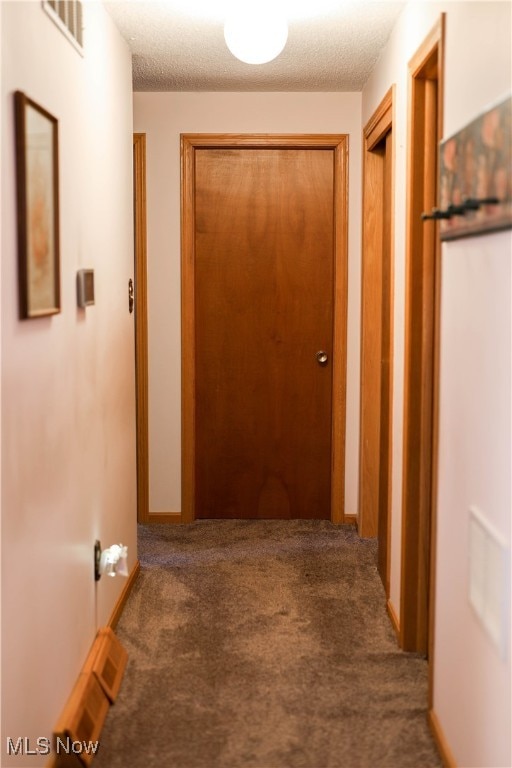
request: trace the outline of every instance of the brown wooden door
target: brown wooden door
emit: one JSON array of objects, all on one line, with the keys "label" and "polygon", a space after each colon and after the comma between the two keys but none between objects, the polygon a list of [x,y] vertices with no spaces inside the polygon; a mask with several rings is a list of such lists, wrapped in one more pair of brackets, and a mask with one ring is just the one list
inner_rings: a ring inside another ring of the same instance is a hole
[{"label": "brown wooden door", "polygon": [[[195,514],[201,518],[329,518],[331,514],[332,365],[333,353],[334,205],[334,150],[298,148],[204,148],[195,152]],[[321,349],[328,355],[327,365],[320,365],[316,356]]]}]

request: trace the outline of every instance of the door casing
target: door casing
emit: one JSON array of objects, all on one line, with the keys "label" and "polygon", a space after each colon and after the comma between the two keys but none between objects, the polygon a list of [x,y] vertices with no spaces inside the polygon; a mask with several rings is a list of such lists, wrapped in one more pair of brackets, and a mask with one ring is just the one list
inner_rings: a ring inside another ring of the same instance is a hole
[{"label": "door casing", "polygon": [[194,207],[195,195],[194,176],[195,152],[199,149],[242,149],[302,148],[334,151],[334,274],[333,381],[331,463],[331,522],[344,523],[346,388],[347,287],[348,233],[348,135],[298,134],[181,134],[181,239],[182,347],[182,522],[192,522],[195,518],[195,335],[195,226]]},{"label": "door casing", "polygon": [[134,217],[135,304],[135,355],[136,401],[137,451],[137,522],[146,523],[150,521],[149,504],[149,466],[148,443],[148,371],[147,326],[147,237],[146,214],[146,133],[134,133],[133,139]]},{"label": "door casing", "polygon": [[379,537],[379,570],[388,598],[389,592],[391,479],[392,441],[393,339],[393,250],[394,194],[393,171],[394,163],[393,134],[394,85],[386,94],[363,130],[363,244],[361,322],[361,379],[359,513],[358,529],[362,537]]},{"label": "door casing", "polygon": [[[438,163],[438,144],[442,136],[443,75],[445,14],[440,18],[409,63],[409,148],[407,188],[406,288],[404,386],[401,589],[400,616],[400,642],[403,649],[427,655],[432,662],[434,608],[436,507],[439,356],[440,265],[440,243],[438,225],[433,221],[421,221],[421,213],[435,207],[438,197],[437,171]],[[430,695],[432,696],[432,663],[430,663]]]}]

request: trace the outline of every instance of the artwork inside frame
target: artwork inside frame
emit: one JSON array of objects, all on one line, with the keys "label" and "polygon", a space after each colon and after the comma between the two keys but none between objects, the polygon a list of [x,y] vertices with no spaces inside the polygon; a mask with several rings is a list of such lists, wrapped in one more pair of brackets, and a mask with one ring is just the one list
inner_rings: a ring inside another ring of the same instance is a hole
[{"label": "artwork inside frame", "polygon": [[478,117],[453,136],[440,143],[440,211],[456,210],[458,206],[465,206],[463,214],[441,219],[440,232],[442,240],[448,240],[495,231],[512,227],[512,96]]},{"label": "artwork inside frame", "polygon": [[58,120],[22,92],[18,91],[14,94],[15,104],[16,164],[17,184],[18,226],[19,312],[22,319],[40,317],[59,313],[61,309],[60,300],[59,208],[58,181]]}]

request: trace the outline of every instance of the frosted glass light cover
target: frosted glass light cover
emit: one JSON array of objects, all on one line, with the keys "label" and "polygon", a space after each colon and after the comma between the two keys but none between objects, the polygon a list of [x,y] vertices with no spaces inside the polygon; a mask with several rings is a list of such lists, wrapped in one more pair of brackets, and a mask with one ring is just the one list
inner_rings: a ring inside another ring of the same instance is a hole
[{"label": "frosted glass light cover", "polygon": [[234,56],[245,63],[254,64],[261,64],[269,62],[278,56],[286,45],[288,34],[288,25],[285,17],[281,13],[263,5],[247,8],[246,6],[232,11],[226,19],[224,27],[224,35],[227,46]]}]

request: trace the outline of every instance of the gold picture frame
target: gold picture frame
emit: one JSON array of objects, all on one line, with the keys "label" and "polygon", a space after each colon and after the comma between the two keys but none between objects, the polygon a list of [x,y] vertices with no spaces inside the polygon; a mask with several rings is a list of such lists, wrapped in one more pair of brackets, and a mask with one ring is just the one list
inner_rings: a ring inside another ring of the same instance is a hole
[{"label": "gold picture frame", "polygon": [[60,288],[58,161],[58,120],[22,92],[18,91],[14,94],[15,106],[16,170],[17,182],[18,230],[19,312],[22,319],[52,315],[61,312]]}]

